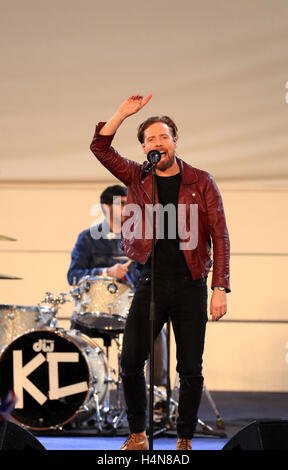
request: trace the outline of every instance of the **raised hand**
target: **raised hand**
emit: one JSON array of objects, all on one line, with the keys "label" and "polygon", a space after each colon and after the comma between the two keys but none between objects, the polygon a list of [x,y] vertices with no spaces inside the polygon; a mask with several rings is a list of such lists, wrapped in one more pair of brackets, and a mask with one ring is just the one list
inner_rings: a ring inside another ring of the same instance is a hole
[{"label": "raised hand", "polygon": [[149,102],[152,97],[152,94],[150,94],[143,100],[143,95],[133,95],[129,96],[129,98],[123,102],[119,108],[118,112],[124,117],[127,117],[136,113],[141,109]]},{"label": "raised hand", "polygon": [[141,109],[149,102],[152,97],[152,94],[149,94],[144,100],[142,95],[132,95],[122,103],[114,115],[110,119],[102,128],[100,131],[100,134],[105,135],[113,135],[117,130],[123,121],[128,117],[136,113]]}]

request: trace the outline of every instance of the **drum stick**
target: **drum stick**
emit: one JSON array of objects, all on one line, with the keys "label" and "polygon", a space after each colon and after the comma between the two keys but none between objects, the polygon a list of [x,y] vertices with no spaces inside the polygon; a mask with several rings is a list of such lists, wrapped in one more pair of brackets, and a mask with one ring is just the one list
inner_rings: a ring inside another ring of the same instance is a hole
[{"label": "drum stick", "polygon": [[129,260],[125,263],[123,263],[123,265],[129,267],[129,266],[132,262],[134,260],[129,259],[131,260]]}]

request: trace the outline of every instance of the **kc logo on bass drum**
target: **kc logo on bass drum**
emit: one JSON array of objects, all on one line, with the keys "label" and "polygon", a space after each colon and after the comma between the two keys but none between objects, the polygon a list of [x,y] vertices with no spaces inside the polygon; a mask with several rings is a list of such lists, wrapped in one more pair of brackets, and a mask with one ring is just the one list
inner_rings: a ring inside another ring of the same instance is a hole
[{"label": "kc logo on bass drum", "polygon": [[[78,363],[79,359],[79,352],[54,352],[54,341],[40,338],[37,342],[34,342],[32,347],[34,351],[39,353],[23,365],[23,356],[24,350],[17,349],[13,350],[13,379],[14,391],[17,397],[15,408],[24,408],[24,389],[28,393],[42,406],[48,399],[53,400],[58,400],[61,398],[87,391],[88,387],[87,381],[80,382],[63,386],[59,386],[59,363]],[[34,383],[28,377],[42,365],[47,361],[48,365],[48,381],[49,385],[48,394],[48,398],[37,386],[38,384]]]},{"label": "kc logo on bass drum", "polygon": [[14,391],[17,401],[15,406],[11,413],[14,420],[31,429],[52,429],[64,426],[68,423],[77,420],[87,419],[94,414],[96,407],[103,402],[108,390],[108,364],[104,352],[91,338],[76,330],[67,330],[55,328],[28,331],[14,339],[2,352],[0,356],[0,402],[10,390]]}]

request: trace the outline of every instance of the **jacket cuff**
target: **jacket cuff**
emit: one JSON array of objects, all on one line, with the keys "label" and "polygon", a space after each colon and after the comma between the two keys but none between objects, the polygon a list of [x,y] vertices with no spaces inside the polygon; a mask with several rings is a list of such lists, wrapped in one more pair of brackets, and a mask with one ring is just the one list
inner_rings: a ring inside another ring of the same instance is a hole
[{"label": "jacket cuff", "polygon": [[106,123],[107,122],[99,122],[96,126],[95,132],[94,135],[91,146],[93,145],[93,148],[99,150],[104,150],[109,148],[110,147],[115,134],[111,135],[103,135],[99,133]]}]

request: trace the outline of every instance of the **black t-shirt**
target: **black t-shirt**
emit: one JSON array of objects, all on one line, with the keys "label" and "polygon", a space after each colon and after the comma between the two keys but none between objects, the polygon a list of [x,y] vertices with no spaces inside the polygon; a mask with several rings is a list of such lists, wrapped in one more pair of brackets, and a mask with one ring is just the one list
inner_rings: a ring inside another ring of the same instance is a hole
[{"label": "black t-shirt", "polygon": [[[179,173],[173,176],[165,177],[157,176],[157,189],[159,202],[164,208],[168,204],[173,204],[175,209],[169,212],[170,221],[168,218],[168,212],[164,210],[164,235],[162,224],[159,224],[159,238],[156,242],[155,251],[155,275],[162,278],[173,279],[187,275],[191,275],[185,260],[183,252],[179,247],[180,242],[178,234],[178,196],[181,178],[181,174]],[[151,256],[141,270],[141,274],[150,272],[151,268]],[[163,240],[160,236],[162,228]],[[161,218],[157,220],[160,222]]]}]

